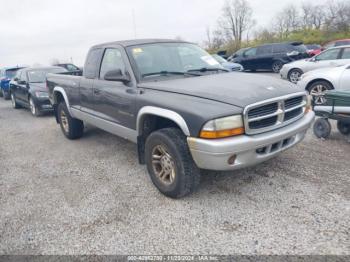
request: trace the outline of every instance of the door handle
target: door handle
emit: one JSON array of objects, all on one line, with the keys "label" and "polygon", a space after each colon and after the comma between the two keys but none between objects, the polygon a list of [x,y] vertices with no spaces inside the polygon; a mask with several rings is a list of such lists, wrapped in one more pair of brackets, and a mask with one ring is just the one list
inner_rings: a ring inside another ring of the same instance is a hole
[{"label": "door handle", "polygon": [[93,93],[96,95],[98,95],[102,92],[100,90],[96,89],[94,89]]}]

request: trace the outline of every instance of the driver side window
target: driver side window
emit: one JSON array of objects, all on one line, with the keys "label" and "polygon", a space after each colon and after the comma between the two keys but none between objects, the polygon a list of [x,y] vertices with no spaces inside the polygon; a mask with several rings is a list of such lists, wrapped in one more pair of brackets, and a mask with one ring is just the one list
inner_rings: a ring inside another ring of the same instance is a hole
[{"label": "driver side window", "polygon": [[244,56],[249,57],[251,57],[256,56],[257,50],[257,48],[252,48],[248,50],[244,53]]},{"label": "driver side window", "polygon": [[21,81],[23,81],[27,82],[27,76],[25,72],[22,72],[20,78]]},{"label": "driver side window", "polygon": [[125,68],[126,68],[123,60],[121,52],[117,49],[106,49],[103,58],[100,71],[100,79],[104,79],[105,76],[107,72],[120,69],[122,73],[125,73]]},{"label": "driver side window", "polygon": [[326,51],[315,57],[315,58],[317,61],[334,60],[338,59],[339,53],[340,53],[340,49],[333,49]]}]

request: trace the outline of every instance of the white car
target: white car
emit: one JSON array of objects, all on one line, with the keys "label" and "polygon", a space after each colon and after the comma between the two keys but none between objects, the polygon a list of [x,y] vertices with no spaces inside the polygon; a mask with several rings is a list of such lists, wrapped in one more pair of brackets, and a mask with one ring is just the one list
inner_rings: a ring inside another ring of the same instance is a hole
[{"label": "white car", "polygon": [[328,67],[334,67],[349,64],[350,62],[350,45],[346,46],[343,46],[331,48],[311,58],[304,60],[300,60],[289,63],[284,65],[280,71],[281,78],[286,79],[293,83],[297,83],[301,75],[312,70]]},{"label": "white car", "polygon": [[344,66],[340,66],[333,68],[324,68],[311,71],[302,75],[300,79],[297,84],[300,87],[306,90],[313,96],[315,104],[322,104],[325,102],[324,95],[326,91],[334,89],[339,90],[350,90],[350,63]]}]

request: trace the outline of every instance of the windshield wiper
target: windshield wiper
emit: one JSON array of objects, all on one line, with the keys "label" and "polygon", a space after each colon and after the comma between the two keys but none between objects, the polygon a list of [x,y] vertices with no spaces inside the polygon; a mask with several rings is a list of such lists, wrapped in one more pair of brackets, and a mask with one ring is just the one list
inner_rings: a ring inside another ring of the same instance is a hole
[{"label": "windshield wiper", "polygon": [[147,73],[142,75],[142,77],[154,76],[159,75],[159,76],[176,75],[182,75],[186,76],[184,75],[197,76],[202,76],[199,74],[187,72],[168,71],[161,71],[159,72]]},{"label": "windshield wiper", "polygon": [[219,72],[217,71],[231,72],[227,69],[221,68],[214,68],[202,67],[204,68],[197,69],[193,69],[186,71],[189,72],[207,72],[214,71]]}]

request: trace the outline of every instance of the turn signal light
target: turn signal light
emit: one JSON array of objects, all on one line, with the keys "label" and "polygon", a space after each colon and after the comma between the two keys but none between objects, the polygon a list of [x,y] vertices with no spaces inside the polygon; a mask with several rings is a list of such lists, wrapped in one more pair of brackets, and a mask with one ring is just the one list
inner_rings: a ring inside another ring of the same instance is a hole
[{"label": "turn signal light", "polygon": [[242,127],[233,129],[226,130],[212,131],[208,131],[202,130],[200,134],[200,138],[209,139],[214,139],[230,137],[244,134],[245,133],[245,129]]}]

